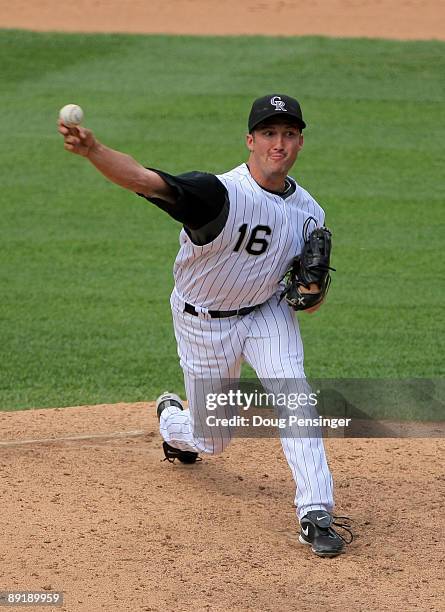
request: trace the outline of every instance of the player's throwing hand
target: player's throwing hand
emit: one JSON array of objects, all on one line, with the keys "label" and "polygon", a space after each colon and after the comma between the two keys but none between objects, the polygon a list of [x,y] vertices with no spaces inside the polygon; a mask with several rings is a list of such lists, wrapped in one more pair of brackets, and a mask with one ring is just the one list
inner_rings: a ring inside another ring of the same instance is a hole
[{"label": "player's throwing hand", "polygon": [[96,140],[91,130],[79,126],[77,127],[69,127],[64,124],[60,118],[58,121],[58,131],[64,138],[64,148],[69,151],[87,158],[91,150],[96,144]]}]

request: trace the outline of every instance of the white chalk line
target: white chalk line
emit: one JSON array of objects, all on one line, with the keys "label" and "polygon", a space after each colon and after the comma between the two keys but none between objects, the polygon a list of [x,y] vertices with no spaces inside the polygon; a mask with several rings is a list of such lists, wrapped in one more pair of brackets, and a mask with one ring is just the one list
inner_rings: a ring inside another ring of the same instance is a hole
[{"label": "white chalk line", "polygon": [[58,443],[65,442],[102,439],[114,439],[132,437],[139,437],[145,435],[147,432],[143,430],[131,430],[129,431],[123,431],[115,432],[80,435],[76,435],[63,437],[32,439],[5,441],[0,441],[0,447],[9,447],[30,445]]}]

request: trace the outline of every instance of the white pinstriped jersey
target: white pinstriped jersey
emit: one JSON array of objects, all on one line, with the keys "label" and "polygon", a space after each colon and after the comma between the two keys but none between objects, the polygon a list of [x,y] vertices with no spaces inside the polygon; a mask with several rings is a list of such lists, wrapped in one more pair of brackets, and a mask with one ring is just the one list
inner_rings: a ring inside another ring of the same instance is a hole
[{"label": "white pinstriped jersey", "polygon": [[314,217],[320,227],[324,222],[324,211],[309,193],[297,184],[294,192],[285,199],[261,188],[251,177],[248,166],[244,163],[234,169],[217,177],[227,188],[230,208],[226,223],[220,234],[211,242],[202,246],[195,245],[183,229],[180,235],[180,249],[174,265],[175,288],[178,295],[182,300],[196,306],[213,310],[232,310],[262,303],[269,299],[279,288],[281,279],[289,268],[293,258],[301,252],[303,241],[303,226],[308,217]]}]

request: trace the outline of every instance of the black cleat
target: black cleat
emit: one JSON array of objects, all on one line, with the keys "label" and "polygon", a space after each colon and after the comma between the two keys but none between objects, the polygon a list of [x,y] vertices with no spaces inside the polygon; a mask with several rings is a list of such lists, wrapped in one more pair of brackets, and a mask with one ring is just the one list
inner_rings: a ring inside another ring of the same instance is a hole
[{"label": "black cleat", "polygon": [[[300,521],[300,530],[299,541],[303,544],[310,545],[312,552],[321,557],[334,557],[344,552],[345,544],[351,543],[353,539],[353,534],[348,523],[343,523],[335,522],[339,519],[344,519],[349,520],[348,517],[334,517],[329,512],[322,510],[315,510],[307,513]],[[335,531],[333,525],[341,528],[348,532],[350,537],[346,539]]]},{"label": "black cleat", "polygon": [[[163,444],[163,449],[165,457],[164,461],[166,460],[173,464],[176,459],[182,463],[187,464],[193,464],[197,461],[201,461],[201,458],[199,458],[198,453],[190,451],[184,451],[174,447],[164,441]],[[183,405],[178,395],[172,393],[164,392],[157,400],[156,404],[158,420],[161,414],[164,409],[170,406],[175,406],[182,410],[183,410]]]},{"label": "black cleat", "polygon": [[176,459],[182,463],[187,464],[193,464],[202,460],[198,455],[198,453],[190,451],[184,451],[173,447],[164,441],[163,444],[163,449],[165,456],[164,462],[166,460],[173,464]]}]

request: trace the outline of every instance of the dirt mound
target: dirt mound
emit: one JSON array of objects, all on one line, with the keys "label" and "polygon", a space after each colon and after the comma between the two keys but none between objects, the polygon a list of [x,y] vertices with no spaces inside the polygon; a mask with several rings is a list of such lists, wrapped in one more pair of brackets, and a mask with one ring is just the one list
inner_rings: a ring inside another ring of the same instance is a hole
[{"label": "dirt mound", "polygon": [[194,466],[164,463],[153,404],[120,404],[0,414],[2,514],[2,534],[0,538],[0,564],[4,589],[64,591],[65,611],[208,610],[324,611],[337,610],[438,610],[444,566],[438,537],[443,529],[444,465],[445,444],[443,440],[363,440],[327,439],[327,449],[336,482],[338,511],[353,517],[356,538],[344,556],[331,560],[318,559],[298,543],[296,518],[293,506],[294,485],[278,439],[236,440],[222,456],[207,458]]}]

